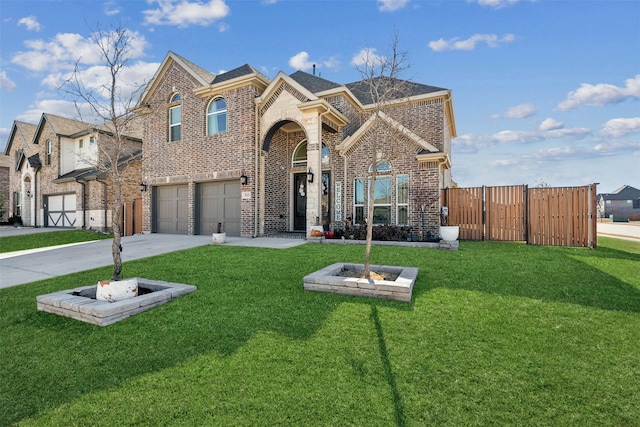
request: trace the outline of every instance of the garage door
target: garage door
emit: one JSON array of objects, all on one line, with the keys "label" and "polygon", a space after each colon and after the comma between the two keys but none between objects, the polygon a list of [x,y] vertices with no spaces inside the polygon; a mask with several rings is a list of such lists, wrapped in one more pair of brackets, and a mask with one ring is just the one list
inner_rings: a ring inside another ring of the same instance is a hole
[{"label": "garage door", "polygon": [[240,236],[240,184],[237,180],[227,182],[203,183],[198,185],[198,222],[200,234],[208,234],[217,230],[217,223],[223,223],[225,231],[229,236]]},{"label": "garage door", "polygon": [[155,188],[155,194],[156,200],[154,212],[156,226],[155,231],[159,233],[180,234],[187,234],[188,230],[188,189],[187,185],[182,185],[178,186],[163,186]]},{"label": "garage door", "polygon": [[76,222],[76,193],[68,194],[51,196],[47,196],[45,202],[46,220],[45,227],[74,227]]}]

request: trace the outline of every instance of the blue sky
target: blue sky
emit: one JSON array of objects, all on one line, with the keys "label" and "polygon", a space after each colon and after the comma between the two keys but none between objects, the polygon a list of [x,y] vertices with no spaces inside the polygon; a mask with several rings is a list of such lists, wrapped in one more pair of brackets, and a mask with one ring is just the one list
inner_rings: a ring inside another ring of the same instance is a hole
[{"label": "blue sky", "polygon": [[43,112],[75,117],[75,109],[56,89],[77,59],[88,81],[98,75],[96,55],[88,41],[90,30],[121,24],[136,35],[133,65],[127,77],[140,82],[151,77],[169,49],[216,74],[249,63],[271,78],[280,70],[288,74],[300,69],[310,72],[313,63],[321,77],[339,83],[349,83],[360,79],[354,63],[362,49],[374,49],[381,54],[388,50],[394,31],[398,32],[400,49],[407,50],[410,68],[403,77],[417,82],[452,89],[458,136],[453,142],[453,179],[461,186],[524,184],[566,186],[600,183],[599,192],[609,192],[624,184],[640,187],[640,1],[604,0],[581,1],[479,0],[356,0],[352,1],[252,0],[108,0],[61,1],[1,0],[0,5],[0,148],[5,144],[14,119],[35,123]]}]

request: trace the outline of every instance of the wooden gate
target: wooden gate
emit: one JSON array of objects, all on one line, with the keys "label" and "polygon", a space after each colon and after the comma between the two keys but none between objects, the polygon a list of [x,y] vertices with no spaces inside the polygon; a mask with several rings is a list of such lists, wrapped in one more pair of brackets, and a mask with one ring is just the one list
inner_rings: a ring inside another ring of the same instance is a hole
[{"label": "wooden gate", "polygon": [[525,241],[529,244],[544,245],[597,247],[596,216],[596,184],[580,187],[530,188],[526,185],[494,187],[452,188],[443,190],[443,206],[447,206],[449,215],[448,224],[460,226],[460,239],[472,240]]},{"label": "wooden gate", "polygon": [[123,215],[123,236],[130,236],[136,234],[142,233],[142,199],[138,198],[131,202],[127,202],[124,204]]}]

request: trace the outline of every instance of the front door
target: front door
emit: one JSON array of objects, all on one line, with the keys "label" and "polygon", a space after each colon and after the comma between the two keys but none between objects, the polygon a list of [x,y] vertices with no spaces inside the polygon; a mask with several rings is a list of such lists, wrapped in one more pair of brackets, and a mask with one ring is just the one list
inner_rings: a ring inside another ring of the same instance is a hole
[{"label": "front door", "polygon": [[299,173],[294,175],[294,187],[293,185],[294,194],[293,198],[294,202],[293,210],[294,224],[294,231],[306,231],[306,211],[307,183],[306,179],[307,175],[306,173]]}]

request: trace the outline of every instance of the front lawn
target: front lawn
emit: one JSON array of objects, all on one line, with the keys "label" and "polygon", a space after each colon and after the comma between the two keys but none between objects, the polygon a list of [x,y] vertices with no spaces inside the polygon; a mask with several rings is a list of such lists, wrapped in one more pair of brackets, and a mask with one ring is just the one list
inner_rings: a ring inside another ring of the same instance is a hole
[{"label": "front lawn", "polygon": [[598,249],[542,247],[513,243],[461,242],[459,252],[393,247],[373,247],[373,261],[380,264],[416,266],[420,269],[411,304],[302,291],[302,276],[337,261],[362,262],[364,247],[309,244],[285,250],[219,246],[206,246],[125,264],[124,274],[197,285],[197,292],[104,328],[36,311],[36,295],[98,282],[111,268],[104,268],[0,290],[0,425],[51,426],[190,425],[397,426],[491,425],[638,426],[640,397],[640,244],[600,237]]},{"label": "front lawn", "polygon": [[0,237],[0,253],[24,250],[75,243],[112,238],[112,235],[83,230],[67,230],[63,231],[58,231],[46,232],[14,236],[10,236]]}]

